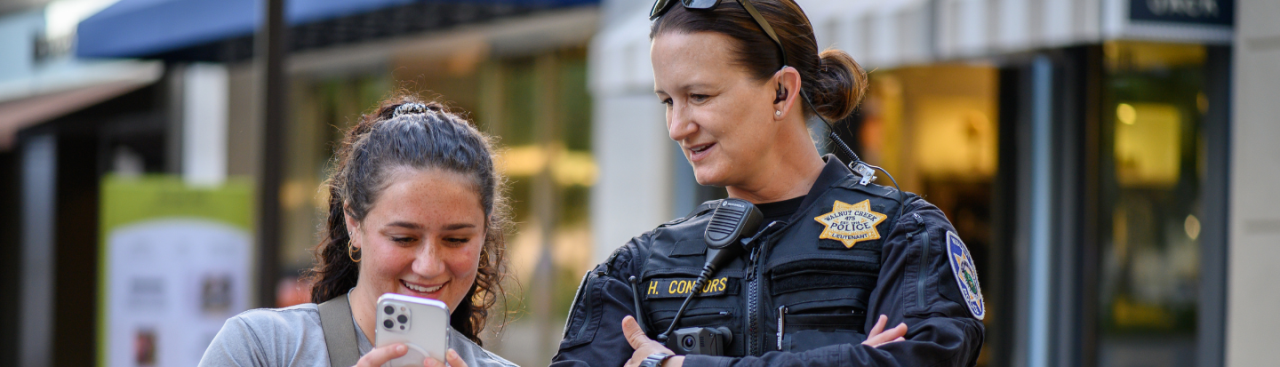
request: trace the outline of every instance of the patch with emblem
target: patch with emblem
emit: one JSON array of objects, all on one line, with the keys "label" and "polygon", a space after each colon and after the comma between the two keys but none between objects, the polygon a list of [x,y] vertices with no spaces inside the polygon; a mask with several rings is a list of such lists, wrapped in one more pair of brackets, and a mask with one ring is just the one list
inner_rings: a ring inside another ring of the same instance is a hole
[{"label": "patch with emblem", "polygon": [[949,231],[946,234],[946,245],[949,262],[961,293],[969,310],[976,319],[981,320],[985,317],[985,307],[976,269],[971,255],[959,237],[955,232]]},{"label": "patch with emblem", "polygon": [[847,248],[851,248],[860,241],[880,240],[881,236],[876,227],[888,217],[884,214],[873,211],[870,207],[870,199],[852,205],[836,200],[834,203],[832,211],[814,218],[818,222],[826,227],[819,237],[821,239],[827,239],[839,241]]},{"label": "patch with emblem", "polygon": [[[645,293],[645,299],[675,298],[686,298],[693,289],[696,278],[666,278],[664,279],[653,279],[648,282]],[[738,278],[721,277],[708,280],[697,297],[709,297],[730,294],[736,294]]]}]

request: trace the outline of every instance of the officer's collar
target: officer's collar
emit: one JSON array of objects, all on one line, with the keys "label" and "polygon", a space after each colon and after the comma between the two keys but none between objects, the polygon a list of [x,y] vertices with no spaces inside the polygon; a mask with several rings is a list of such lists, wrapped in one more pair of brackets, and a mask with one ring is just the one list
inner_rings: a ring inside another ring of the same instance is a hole
[{"label": "officer's collar", "polygon": [[837,158],[834,154],[828,154],[823,156],[824,166],[818,177],[806,195],[804,200],[790,221],[795,221],[795,216],[805,213],[807,208],[832,186],[841,182],[852,173],[842,161]]}]

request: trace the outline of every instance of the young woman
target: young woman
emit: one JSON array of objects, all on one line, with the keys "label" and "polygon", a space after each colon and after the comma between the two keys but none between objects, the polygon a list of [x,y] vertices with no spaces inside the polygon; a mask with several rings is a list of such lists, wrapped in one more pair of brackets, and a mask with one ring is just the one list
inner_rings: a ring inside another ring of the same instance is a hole
[{"label": "young woman", "polygon": [[[819,51],[810,22],[794,0],[657,0],[652,8],[651,53],[657,100],[665,105],[668,136],[680,145],[700,184],[726,187],[729,197],[749,201],[763,212],[764,223],[740,256],[723,265],[712,278],[714,287],[702,287],[675,328],[698,328],[721,336],[722,354],[677,356],[659,340],[692,290],[691,284],[705,264],[707,249],[702,237],[719,202],[705,203],[690,216],[670,221],[629,241],[583,279],[554,366],[864,366],[967,366],[975,363],[984,338],[982,297],[970,256],[942,212],[917,196],[874,184],[861,169],[858,174],[832,155],[820,156],[805,125],[815,115],[831,122],[846,118],[858,106],[867,83],[865,73],[852,57],[839,50]],[[691,337],[671,339],[690,349],[701,344]],[[630,315],[644,315],[642,326]]]},{"label": "young woman", "polygon": [[[357,350],[349,355],[360,357],[356,365],[374,367],[405,354],[408,348],[398,344],[373,349],[376,321],[375,300],[386,292],[440,300],[451,310],[450,350],[446,359],[450,366],[514,366],[509,362],[481,348],[479,336],[490,308],[494,307],[504,273],[504,231],[508,221],[502,193],[502,180],[496,172],[490,141],[465,120],[434,103],[424,104],[408,97],[390,99],[348,131],[335,160],[337,167],[329,180],[330,206],[323,239],[316,249],[317,262],[313,269],[312,303],[280,309],[254,309],[229,319],[205,352],[200,366],[331,366],[330,351],[324,328],[354,326]],[[320,306],[326,302],[349,307],[345,325],[322,320]],[[440,366],[439,362],[428,358],[425,366]]]}]

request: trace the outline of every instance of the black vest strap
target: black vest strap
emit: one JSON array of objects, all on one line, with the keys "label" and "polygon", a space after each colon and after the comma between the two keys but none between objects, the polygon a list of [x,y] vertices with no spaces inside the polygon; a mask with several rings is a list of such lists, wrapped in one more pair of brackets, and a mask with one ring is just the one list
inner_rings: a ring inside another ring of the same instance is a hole
[{"label": "black vest strap", "polygon": [[685,217],[677,218],[662,224],[659,228],[682,223],[709,211],[716,209],[723,200],[721,199],[717,199],[715,200],[711,200],[704,202],[697,207]]},{"label": "black vest strap", "polygon": [[685,217],[686,220],[697,216],[717,208],[723,200],[716,199],[718,200],[711,200],[704,202],[701,204]]},{"label": "black vest strap", "polygon": [[348,367],[356,365],[360,356],[355,327],[352,320],[352,314],[347,294],[344,293],[328,301],[321,303],[318,307],[321,318],[321,323],[328,352],[331,367]]}]

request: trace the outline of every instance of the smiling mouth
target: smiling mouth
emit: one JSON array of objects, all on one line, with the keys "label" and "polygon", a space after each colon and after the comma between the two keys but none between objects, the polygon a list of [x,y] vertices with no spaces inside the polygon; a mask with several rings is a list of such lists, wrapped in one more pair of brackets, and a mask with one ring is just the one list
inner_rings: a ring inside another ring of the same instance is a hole
[{"label": "smiling mouth", "polygon": [[709,144],[695,146],[688,149],[694,154],[698,154],[704,152],[716,144],[715,143],[713,143]]},{"label": "smiling mouth", "polygon": [[425,287],[413,285],[401,280],[402,285],[408,289],[415,292],[420,293],[433,293],[441,290],[446,283],[437,286],[431,287]]}]

